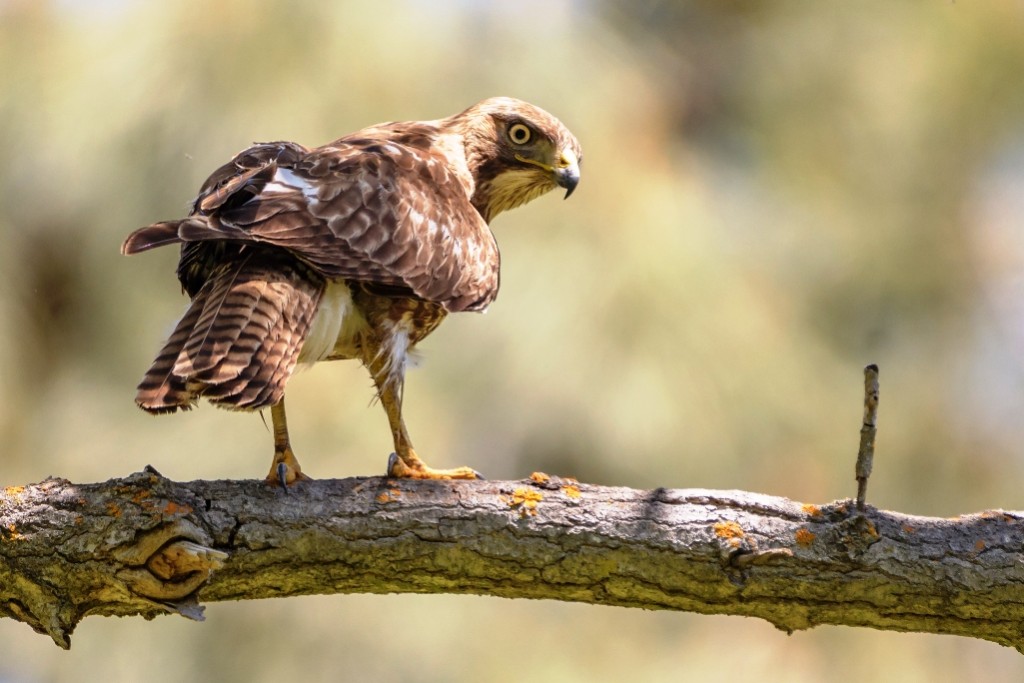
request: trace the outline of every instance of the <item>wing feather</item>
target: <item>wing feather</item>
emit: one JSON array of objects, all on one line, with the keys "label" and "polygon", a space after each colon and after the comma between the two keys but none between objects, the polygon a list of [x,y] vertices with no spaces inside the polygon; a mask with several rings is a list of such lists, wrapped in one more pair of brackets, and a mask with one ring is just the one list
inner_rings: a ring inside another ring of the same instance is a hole
[{"label": "wing feather", "polygon": [[[484,309],[497,294],[499,254],[489,227],[471,203],[467,187],[442,154],[417,137],[401,144],[388,141],[401,136],[403,124],[392,124],[312,150],[290,143],[265,143],[249,148],[209,177],[195,203],[194,214],[185,220],[155,224],[130,235],[122,250],[131,253],[173,242],[227,241],[273,245],[291,251],[323,275],[409,289],[419,297],[440,304],[451,311]],[[420,137],[439,134],[438,128],[420,125],[415,129]]]}]

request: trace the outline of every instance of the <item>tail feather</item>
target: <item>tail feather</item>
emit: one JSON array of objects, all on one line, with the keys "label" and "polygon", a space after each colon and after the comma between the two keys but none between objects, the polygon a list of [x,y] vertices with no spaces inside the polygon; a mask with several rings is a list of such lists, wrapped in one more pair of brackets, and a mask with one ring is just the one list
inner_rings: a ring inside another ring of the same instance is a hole
[{"label": "tail feather", "polygon": [[198,296],[177,325],[138,387],[136,402],[143,409],[154,413],[173,412],[179,408],[190,408],[194,401],[183,378],[174,374],[173,369],[181,350],[191,334],[202,308]]},{"label": "tail feather", "polygon": [[268,302],[287,300],[285,305],[272,305],[272,310],[279,312],[279,316],[253,317],[255,330],[248,329],[240,335],[240,339],[247,336],[261,336],[262,342],[252,354],[252,359],[241,370],[236,378],[221,383],[215,388],[203,393],[211,402],[241,409],[250,409],[277,403],[283,395],[286,382],[294,371],[299,353],[316,313],[321,292],[295,288],[289,291],[274,282],[265,298]]},{"label": "tail feather", "polygon": [[[268,359],[268,366],[277,357],[274,376],[282,377],[286,380],[293,372],[305,340],[305,333],[300,339],[293,331],[297,329],[309,330],[315,317],[319,301],[311,297],[301,297],[291,309],[286,310],[278,329],[280,336],[278,342],[274,344]],[[269,382],[249,404],[254,405],[272,405],[278,402],[283,395],[285,382],[278,383]]]},{"label": "tail feather", "polygon": [[260,369],[259,364],[266,354],[261,346],[252,356],[249,364],[242,368],[240,373],[228,380],[215,384],[208,384],[203,391],[203,396],[216,405],[228,408],[243,408],[241,404],[247,396],[243,395],[250,386],[256,394],[262,386],[258,387],[252,386],[258,375]]},{"label": "tail feather", "polygon": [[237,342],[230,353],[216,370],[215,376],[211,378],[211,373],[203,373],[201,379],[205,381],[216,380],[203,394],[213,403],[238,407],[247,407],[253,403],[253,398],[268,384],[281,384],[281,392],[287,377],[279,376],[276,365],[268,362],[271,350],[279,341],[280,333],[279,329],[287,303],[279,299],[267,297],[263,306],[257,307],[249,321],[239,333]]},{"label": "tail feather", "polygon": [[216,368],[219,363],[235,345],[241,332],[249,322],[260,299],[258,289],[261,283],[257,281],[253,287],[249,287],[251,276],[256,273],[246,273],[247,256],[241,263],[233,265],[224,272],[213,276],[209,293],[204,299],[202,311],[186,344],[182,349],[174,367],[174,374],[200,379],[203,372]]},{"label": "tail feather", "polygon": [[201,289],[139,386],[138,405],[151,412],[166,412],[189,407],[201,396],[223,407],[242,409],[256,409],[275,404],[281,399],[315,315],[325,285],[323,280],[284,251],[256,251],[248,258],[216,271]]}]

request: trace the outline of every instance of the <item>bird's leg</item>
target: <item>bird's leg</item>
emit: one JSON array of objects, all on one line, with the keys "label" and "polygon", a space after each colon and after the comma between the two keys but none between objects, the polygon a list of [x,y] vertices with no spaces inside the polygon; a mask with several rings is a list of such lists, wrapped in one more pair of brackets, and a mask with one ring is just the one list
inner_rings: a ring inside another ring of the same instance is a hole
[{"label": "bird's leg", "polygon": [[300,466],[290,446],[285,410],[284,397],[278,403],[272,406],[271,411],[274,439],[275,453],[270,471],[265,480],[268,485],[279,485],[286,490],[288,485],[292,484],[299,480],[310,478],[303,474]]},{"label": "bird's leg", "polygon": [[395,450],[388,462],[388,476],[400,478],[429,479],[483,479],[481,475],[470,467],[461,467],[449,469],[435,469],[428,466],[419,458],[413,447],[402,417],[401,409],[404,380],[404,372],[392,373],[391,368],[392,359],[381,353],[376,353],[365,363],[373,377],[378,393],[379,399],[387,415],[392,433]]}]

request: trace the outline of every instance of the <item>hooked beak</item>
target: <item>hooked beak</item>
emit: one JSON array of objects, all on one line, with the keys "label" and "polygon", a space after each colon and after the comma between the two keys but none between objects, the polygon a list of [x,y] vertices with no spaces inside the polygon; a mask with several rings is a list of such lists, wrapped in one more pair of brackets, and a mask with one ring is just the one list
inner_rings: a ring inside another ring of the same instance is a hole
[{"label": "hooked beak", "polygon": [[573,192],[579,182],[580,176],[578,158],[571,148],[566,148],[560,152],[554,166],[516,153],[515,158],[519,161],[539,167],[553,174],[556,184],[567,190],[564,198],[568,198]]},{"label": "hooked beak", "polygon": [[566,193],[564,197],[566,200],[572,194],[578,184],[580,179],[579,162],[574,152],[570,149],[566,147],[560,154],[558,158],[556,167],[554,170],[557,185],[566,189]]}]

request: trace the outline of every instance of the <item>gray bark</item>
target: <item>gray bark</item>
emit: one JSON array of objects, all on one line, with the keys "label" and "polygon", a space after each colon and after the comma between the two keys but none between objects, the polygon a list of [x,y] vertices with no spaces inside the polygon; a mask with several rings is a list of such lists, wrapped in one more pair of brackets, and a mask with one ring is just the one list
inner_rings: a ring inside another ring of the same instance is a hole
[{"label": "gray bark", "polygon": [[9,487],[0,494],[0,615],[23,621],[67,649],[74,626],[85,616],[179,614],[201,620],[203,602],[314,594],[370,592],[469,593],[760,617],[787,631],[832,624],[971,636],[1023,649],[1024,638],[1024,513],[995,511],[947,519],[916,517],[867,507],[862,515],[849,500],[818,506],[742,491],[634,489],[578,485],[569,480],[438,482],[361,478],[302,482],[287,493],[255,481],[172,482],[148,470],[122,479],[84,486],[55,478],[26,487]]}]

